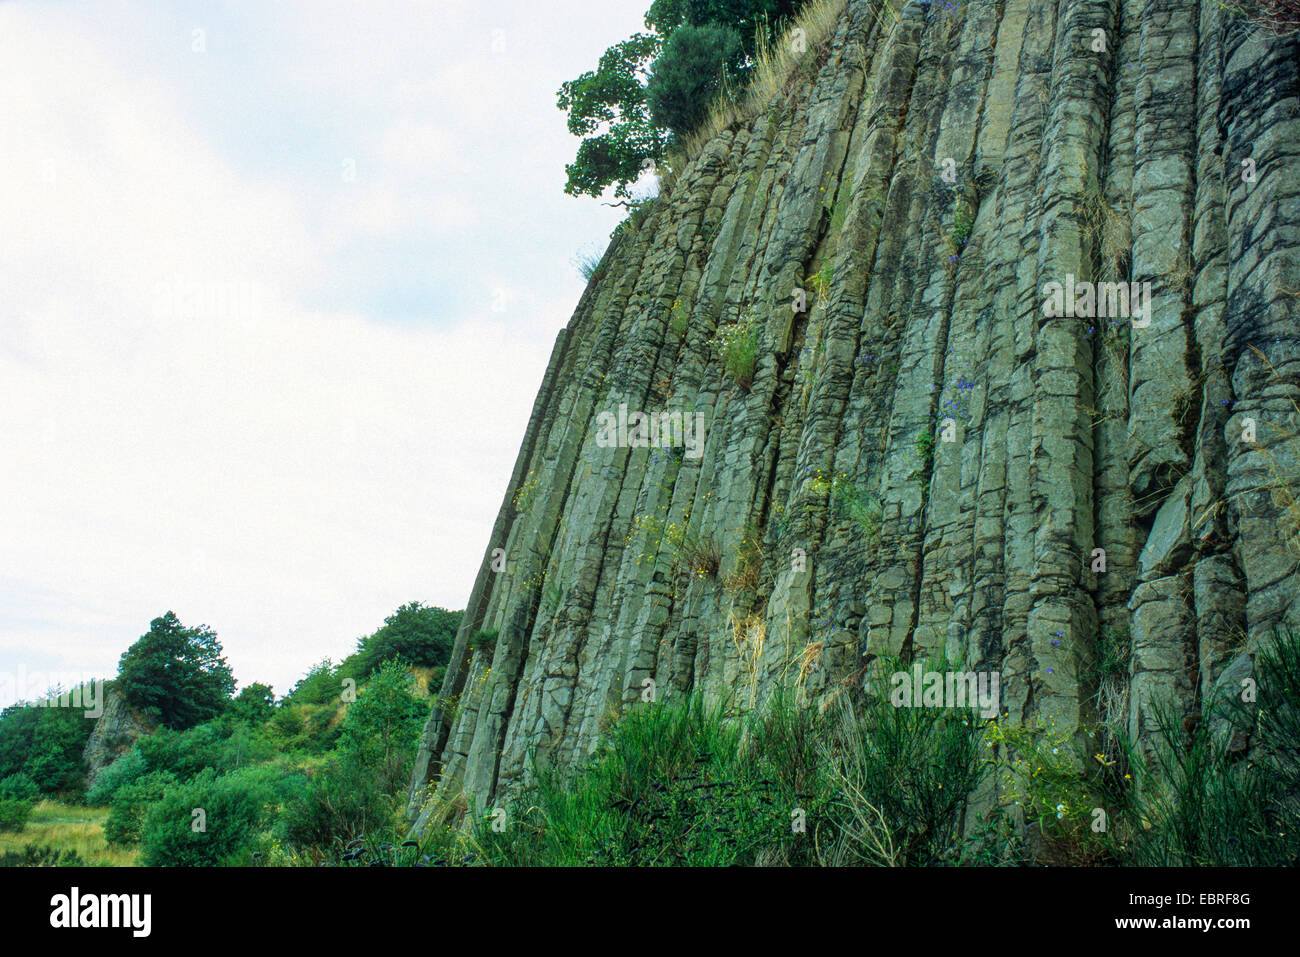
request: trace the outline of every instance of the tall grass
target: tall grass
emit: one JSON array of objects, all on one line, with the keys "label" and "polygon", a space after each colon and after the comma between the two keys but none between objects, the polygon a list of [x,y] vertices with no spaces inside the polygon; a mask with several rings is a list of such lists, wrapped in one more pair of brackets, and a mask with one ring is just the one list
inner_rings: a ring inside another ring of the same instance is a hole
[{"label": "tall grass", "polygon": [[107,808],[92,808],[72,806],[46,800],[37,804],[25,829],[21,832],[0,834],[0,856],[22,855],[27,847],[47,847],[58,853],[72,852],[88,866],[129,866],[135,863],[136,849],[109,845],[104,837],[103,826],[109,812]]},{"label": "tall grass", "polygon": [[1188,731],[1169,706],[1155,709],[1160,731],[1149,763],[1131,752],[1130,761],[1136,769],[1137,787],[1125,815],[1126,827],[1119,836],[1121,856],[1131,864],[1155,866],[1275,866],[1300,864],[1300,634],[1286,629],[1256,657],[1257,702],[1242,701],[1239,688],[1207,705],[1203,718]]},{"label": "tall grass", "polygon": [[472,823],[472,839],[485,864],[536,866],[823,864],[923,865],[961,862],[966,849],[961,835],[967,797],[984,774],[979,723],[971,711],[894,707],[883,694],[826,713],[794,707],[790,697],[780,692],[762,710],[730,718],[725,704],[709,704],[692,697],[640,707],[616,724],[606,747],[590,762],[569,776],[538,766],[531,782],[506,809],[492,809]]}]

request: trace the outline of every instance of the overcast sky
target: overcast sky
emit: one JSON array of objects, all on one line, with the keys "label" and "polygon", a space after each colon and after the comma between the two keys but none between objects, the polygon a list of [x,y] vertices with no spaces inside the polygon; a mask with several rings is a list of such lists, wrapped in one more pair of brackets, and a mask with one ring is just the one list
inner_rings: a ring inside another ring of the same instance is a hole
[{"label": "overcast sky", "polygon": [[576,145],[554,100],[559,83],[593,67],[604,48],[638,30],[649,0],[428,0],[413,2],[140,3],[0,2],[0,672],[64,671],[112,676],[121,653],[164,611],[217,630],[239,682],[267,681],[282,695],[315,660],[343,657],[401,603],[417,600],[459,610],[466,602],[557,331],[566,323],[583,289],[574,257],[602,250],[620,212],[561,192]]}]

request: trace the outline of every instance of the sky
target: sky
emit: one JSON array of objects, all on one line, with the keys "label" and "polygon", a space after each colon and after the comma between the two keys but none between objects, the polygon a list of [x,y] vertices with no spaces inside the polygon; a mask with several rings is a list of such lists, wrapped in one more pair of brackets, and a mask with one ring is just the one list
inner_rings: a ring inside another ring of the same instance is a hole
[{"label": "sky", "polygon": [[343,658],[403,602],[465,607],[552,347],[583,291],[575,258],[601,252],[622,212],[561,191],[576,145],[554,100],[559,84],[593,67],[604,48],[638,31],[648,0],[443,0],[416,2],[0,2],[0,679],[0,690],[60,677],[113,676],[120,655],[169,609],[185,624],[212,626],[241,685],[261,680],[283,695],[315,661]]}]

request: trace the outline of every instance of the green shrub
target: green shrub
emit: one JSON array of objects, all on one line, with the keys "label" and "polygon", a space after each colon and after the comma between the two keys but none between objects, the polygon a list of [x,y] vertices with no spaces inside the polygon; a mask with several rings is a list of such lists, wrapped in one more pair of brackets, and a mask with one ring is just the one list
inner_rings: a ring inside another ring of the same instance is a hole
[{"label": "green shrub", "polygon": [[145,758],[139,747],[133,747],[101,771],[86,796],[87,804],[93,806],[109,806],[120,788],[137,780],[147,772],[148,768]]},{"label": "green shrub", "polygon": [[20,832],[25,828],[33,810],[32,801],[14,798],[0,799],[0,833],[7,832]]},{"label": "green shrub", "polygon": [[749,724],[725,718],[723,710],[689,698],[670,704],[655,704],[634,711],[616,726],[603,753],[569,780],[545,768],[537,767],[534,781],[503,816],[492,811],[473,822],[474,837],[488,863],[503,865],[715,865],[748,864],[798,856],[800,844],[809,853],[808,835],[791,827],[796,809],[808,810],[811,796],[798,794],[815,774],[805,718],[786,713],[781,718]]},{"label": "green shrub", "polygon": [[177,777],[169,771],[147,773],[134,781],[119,788],[114,795],[104,827],[105,840],[110,844],[121,845],[133,844],[140,842],[145,814],[150,805],[160,799],[168,788],[177,785]]},{"label": "green shrub", "polygon": [[86,862],[76,851],[69,849],[61,851],[51,846],[27,844],[17,851],[8,851],[0,852],[0,867],[75,867],[86,866]]},{"label": "green shrub", "polygon": [[32,801],[39,796],[40,791],[37,785],[27,774],[20,772],[19,773],[0,779],[0,800],[13,800]]},{"label": "green shrub", "polygon": [[247,781],[231,776],[218,777],[209,769],[190,781],[167,789],[159,800],[150,806],[145,816],[142,841],[142,863],[146,866],[220,866],[251,844],[263,815],[263,793]]},{"label": "green shrub", "polygon": [[[921,866],[958,862],[962,846],[961,825],[968,797],[986,773],[981,746],[983,731],[974,711],[962,708],[894,707],[884,691],[870,695],[856,708],[844,703],[827,713],[836,715],[825,735],[822,758],[828,774],[828,824],[822,863],[837,865],[856,863]],[[926,668],[944,671],[943,666],[930,663]],[[896,670],[886,662],[883,674]]]},{"label": "green shrub", "polygon": [[218,728],[210,724],[203,724],[184,731],[178,731],[162,728],[152,734],[141,738],[136,744],[145,760],[148,770],[152,772],[169,771],[179,779],[187,779],[207,768],[216,768],[222,757],[222,736]]},{"label": "green shrub", "polygon": [[652,122],[679,137],[697,128],[707,116],[712,101],[725,84],[735,85],[743,74],[744,50],[740,33],[731,27],[715,24],[694,25],[686,24],[679,27],[670,35],[659,58],[654,62],[646,89],[646,97]]},{"label": "green shrub", "polygon": [[396,807],[394,796],[383,793],[375,776],[353,759],[334,755],[316,775],[286,804],[280,825],[286,841],[304,851],[332,852],[338,854],[351,841],[380,828],[390,819]]},{"label": "green shrub", "polygon": [[[1132,864],[1155,866],[1294,866],[1300,856],[1300,634],[1284,630],[1255,660],[1256,702],[1242,702],[1239,689],[1206,705],[1203,718],[1188,731],[1171,707],[1156,707],[1159,732],[1149,764],[1128,744],[1137,784],[1130,803],[1123,809],[1126,827],[1119,835],[1120,850]],[[1254,745],[1250,750],[1233,746],[1246,740]]]}]

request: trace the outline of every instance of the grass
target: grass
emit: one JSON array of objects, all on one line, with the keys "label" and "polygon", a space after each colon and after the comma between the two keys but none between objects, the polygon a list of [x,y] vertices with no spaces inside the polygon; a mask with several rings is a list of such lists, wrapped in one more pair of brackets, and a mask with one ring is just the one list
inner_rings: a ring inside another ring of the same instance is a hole
[{"label": "grass", "polygon": [[135,864],[137,849],[108,845],[104,837],[103,826],[109,812],[109,808],[91,808],[68,805],[50,800],[44,800],[36,804],[31,818],[24,830],[17,833],[0,833],[0,854],[21,853],[26,846],[50,847],[57,852],[73,852],[88,866],[130,866]]},{"label": "grass", "polygon": [[970,712],[954,709],[894,708],[883,693],[825,712],[794,707],[788,695],[778,692],[766,708],[735,718],[724,701],[710,704],[691,696],[637,707],[614,725],[608,742],[591,761],[567,775],[535,763],[532,781],[516,794],[503,814],[490,813],[471,819],[468,840],[481,863],[502,866],[697,866],[846,864],[915,865],[970,863],[973,848],[961,836],[967,796],[985,775],[979,723]]},{"label": "grass", "polygon": [[761,536],[758,531],[747,527],[736,547],[736,561],[734,570],[724,583],[724,587],[730,592],[751,591],[757,589],[761,576],[763,556]]},{"label": "grass", "polygon": [[759,320],[751,313],[736,321],[719,327],[711,343],[715,347],[726,376],[742,390],[747,392],[752,385],[760,349],[761,329]]},{"label": "grass", "polygon": [[578,270],[584,281],[590,282],[600,265],[604,254],[590,253],[585,253],[579,255],[576,259],[576,263]]}]

